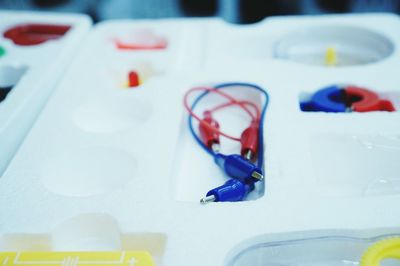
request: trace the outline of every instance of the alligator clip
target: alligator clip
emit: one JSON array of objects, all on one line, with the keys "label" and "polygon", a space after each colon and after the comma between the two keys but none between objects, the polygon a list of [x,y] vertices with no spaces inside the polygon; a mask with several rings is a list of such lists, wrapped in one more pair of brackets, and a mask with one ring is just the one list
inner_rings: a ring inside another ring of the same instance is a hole
[{"label": "alligator clip", "polygon": [[204,117],[199,125],[199,130],[201,138],[203,142],[207,147],[215,152],[218,152],[220,148],[219,144],[220,146],[219,133],[214,130],[212,130],[212,128],[219,129],[219,124],[212,116],[211,112],[209,111],[205,111],[204,113]]},{"label": "alligator clip", "polygon": [[312,95],[310,100],[299,103],[302,111],[310,111],[317,112],[315,111],[330,112],[353,112],[387,111],[389,112],[396,111],[391,101],[385,99],[381,99],[378,94],[367,89],[351,85],[342,87],[340,86],[334,85],[319,90]]}]

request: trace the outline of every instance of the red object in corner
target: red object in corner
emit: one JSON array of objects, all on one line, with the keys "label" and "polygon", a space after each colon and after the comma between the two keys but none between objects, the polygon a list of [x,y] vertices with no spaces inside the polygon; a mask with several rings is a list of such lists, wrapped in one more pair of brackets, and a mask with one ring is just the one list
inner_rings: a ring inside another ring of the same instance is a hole
[{"label": "red object in corner", "polygon": [[3,35],[4,37],[12,40],[15,44],[24,46],[37,45],[43,43],[47,41],[61,38],[72,26],[64,25],[40,24],[21,24],[8,29]]}]

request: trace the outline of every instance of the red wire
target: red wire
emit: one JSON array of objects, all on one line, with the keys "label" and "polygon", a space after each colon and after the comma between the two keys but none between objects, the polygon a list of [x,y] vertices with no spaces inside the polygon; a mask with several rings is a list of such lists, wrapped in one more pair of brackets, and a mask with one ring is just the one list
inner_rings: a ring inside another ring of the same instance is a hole
[{"label": "red wire", "polygon": [[[188,111],[189,115],[196,119],[200,123],[207,127],[211,130],[231,140],[240,141],[241,139],[229,135],[212,126],[208,123],[204,121],[198,116],[194,112],[190,107],[188,103],[188,98],[191,93],[195,91],[208,91],[212,93],[215,93],[221,96],[230,100],[229,102],[225,103],[213,108],[212,111],[215,111],[233,105],[237,105],[252,117],[252,122],[260,120],[260,111],[256,104],[252,102],[248,101],[240,101],[236,99],[232,96],[214,88],[206,87],[195,87],[186,92],[184,98],[184,108]],[[256,116],[248,109],[246,105],[248,105],[254,108],[256,112]]]},{"label": "red wire", "polygon": [[[185,97],[194,91],[209,91],[220,95],[221,96],[226,98],[234,102],[238,103],[240,101],[238,101],[232,96],[223,92],[224,91],[217,90],[213,88],[207,87],[196,87],[191,89],[186,93]],[[251,114],[250,110],[245,107],[245,105],[241,105],[248,114],[251,115]]]},{"label": "red wire", "polygon": [[256,114],[254,117],[254,114],[250,114],[252,118],[252,121],[258,121],[260,118],[260,112],[258,108],[253,102],[247,101],[237,101],[237,103],[235,102],[230,101],[230,102],[225,103],[215,107],[209,110],[212,113],[221,109],[234,105],[239,105],[237,104],[244,105],[248,105],[255,109]]}]

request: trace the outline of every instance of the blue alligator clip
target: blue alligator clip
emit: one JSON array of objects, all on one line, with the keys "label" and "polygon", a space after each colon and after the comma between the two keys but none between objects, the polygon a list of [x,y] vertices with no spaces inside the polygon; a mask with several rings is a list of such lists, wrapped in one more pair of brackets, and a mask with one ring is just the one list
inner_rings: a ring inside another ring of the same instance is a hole
[{"label": "blue alligator clip", "polygon": [[346,112],[347,107],[343,100],[345,96],[345,91],[340,87],[336,85],[333,85],[319,90],[313,94],[310,100],[302,102],[300,102],[300,109],[303,111],[308,111],[339,112]]}]

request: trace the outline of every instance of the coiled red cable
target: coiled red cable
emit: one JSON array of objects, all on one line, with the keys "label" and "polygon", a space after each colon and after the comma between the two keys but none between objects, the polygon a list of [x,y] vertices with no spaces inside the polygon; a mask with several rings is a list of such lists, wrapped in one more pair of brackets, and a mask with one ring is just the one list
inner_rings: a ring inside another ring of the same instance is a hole
[{"label": "coiled red cable", "polygon": [[[228,107],[235,106],[239,107],[251,117],[251,124],[258,123],[260,119],[260,110],[257,105],[253,102],[245,100],[238,100],[234,97],[220,90],[210,87],[195,87],[186,92],[184,99],[184,106],[188,113],[201,124],[208,128],[212,131],[221,135],[229,139],[241,142],[241,138],[232,136],[223,132],[218,128],[214,127],[206,122],[195,113],[191,108],[188,102],[188,99],[191,94],[196,91],[209,91],[229,100],[228,102],[218,105],[208,110],[208,112],[215,112]],[[247,107],[250,107],[254,110],[251,110]]]}]

